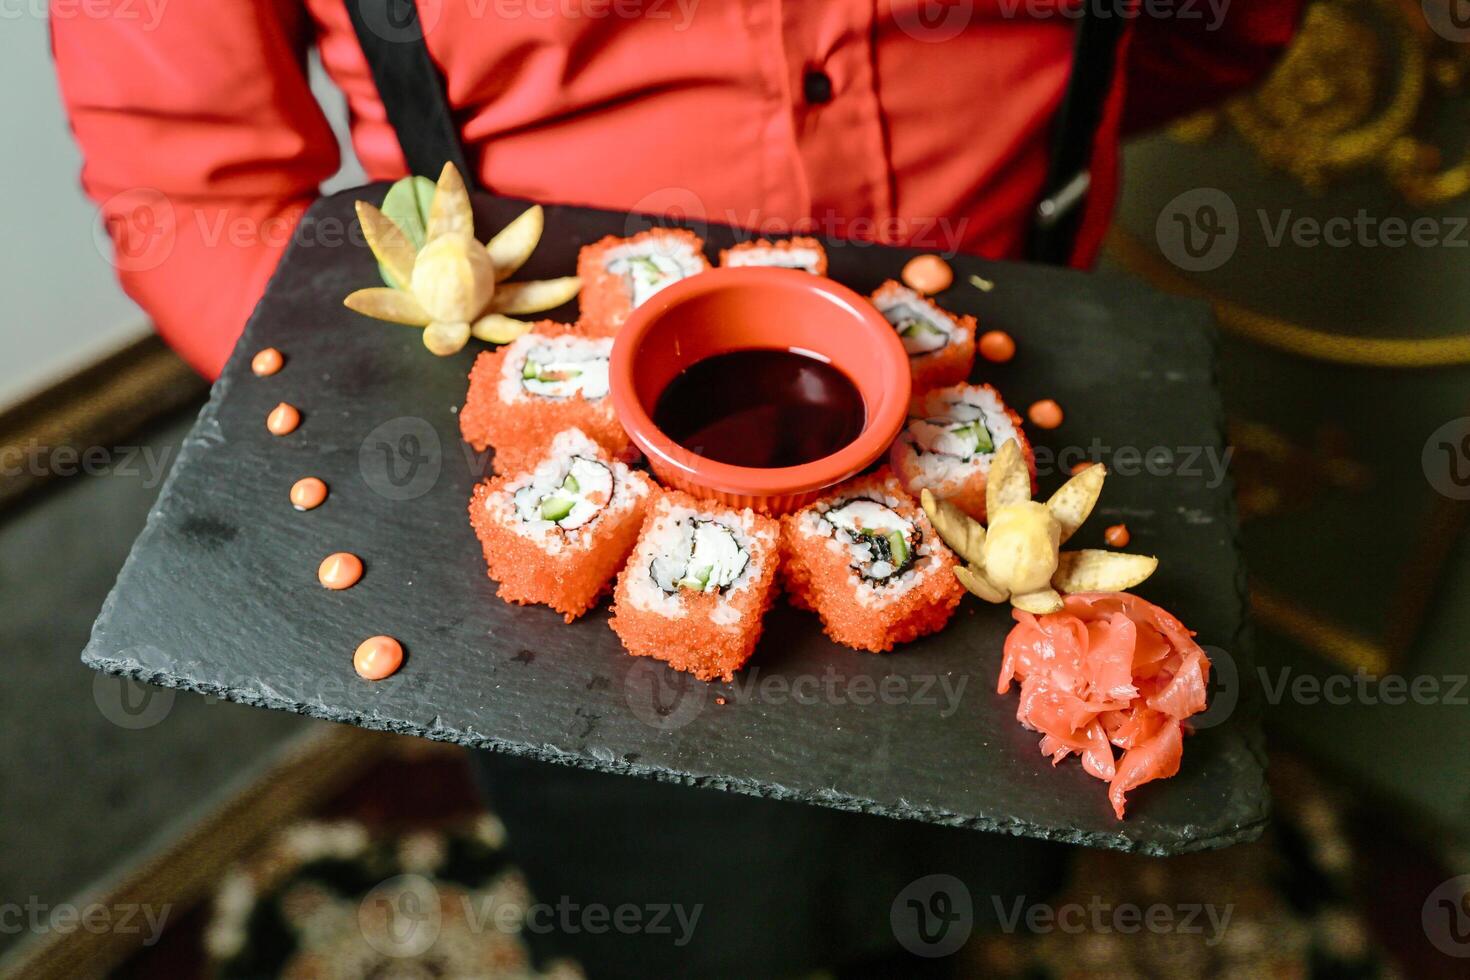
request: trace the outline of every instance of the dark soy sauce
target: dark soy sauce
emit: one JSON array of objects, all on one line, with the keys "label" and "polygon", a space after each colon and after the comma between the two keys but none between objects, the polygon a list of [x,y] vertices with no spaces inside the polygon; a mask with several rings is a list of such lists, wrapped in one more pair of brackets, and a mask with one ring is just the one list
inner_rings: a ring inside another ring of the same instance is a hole
[{"label": "dark soy sauce", "polygon": [[808,355],[786,350],[750,349],[719,354],[694,363],[676,376],[659,396],[652,417],[659,429],[686,449],[711,460],[746,467],[770,468],[800,465],[828,456],[856,439],[865,424],[865,406],[856,385],[838,368]]}]

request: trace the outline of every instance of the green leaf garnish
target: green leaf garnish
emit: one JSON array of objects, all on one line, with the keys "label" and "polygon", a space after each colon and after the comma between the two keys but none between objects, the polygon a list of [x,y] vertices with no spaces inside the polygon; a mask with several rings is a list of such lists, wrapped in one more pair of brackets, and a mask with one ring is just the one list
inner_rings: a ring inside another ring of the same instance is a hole
[{"label": "green leaf garnish", "polygon": [[[400,228],[416,250],[421,249],[425,241],[427,217],[435,190],[435,184],[425,177],[415,176],[401,179],[392,185],[386,195],[380,209],[384,215]],[[385,284],[398,289],[407,289],[409,284],[399,283],[380,263],[380,272]]]}]

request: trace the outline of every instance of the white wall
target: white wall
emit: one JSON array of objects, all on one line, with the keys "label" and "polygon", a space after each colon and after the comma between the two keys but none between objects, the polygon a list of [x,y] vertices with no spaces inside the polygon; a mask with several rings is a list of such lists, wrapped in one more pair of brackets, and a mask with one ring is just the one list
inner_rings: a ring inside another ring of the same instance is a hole
[{"label": "white wall", "polygon": [[62,113],[50,59],[48,35],[42,0],[0,3],[0,124],[5,128],[0,156],[0,407],[147,331],[145,317],[118,289],[97,228],[96,210],[79,190],[80,159]]},{"label": "white wall", "polygon": [[[95,209],[79,187],[80,158],[62,111],[50,55],[44,0],[0,0],[0,168],[0,409],[148,332],[147,318],[118,288]],[[314,85],[339,135],[345,131],[343,100],[314,66]],[[361,172],[348,149],[344,169],[328,185],[334,188],[361,183]]]}]

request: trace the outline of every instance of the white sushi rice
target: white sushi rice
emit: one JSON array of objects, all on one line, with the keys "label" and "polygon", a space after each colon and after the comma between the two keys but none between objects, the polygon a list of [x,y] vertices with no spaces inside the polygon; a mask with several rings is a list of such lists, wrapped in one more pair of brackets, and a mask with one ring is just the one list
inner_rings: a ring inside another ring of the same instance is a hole
[{"label": "white sushi rice", "polygon": [[704,271],[707,267],[703,254],[693,245],[681,237],[669,236],[634,241],[608,249],[604,256],[605,268],[609,273],[623,277],[629,290],[631,308],[637,308],[658,292],[680,280]]},{"label": "white sushi rice", "polygon": [[[925,395],[919,407],[923,414],[911,416],[893,446],[891,464],[913,487],[927,487],[936,491],[946,484],[965,481],[975,474],[988,474],[995,452],[1005,441],[1018,441],[1014,422],[994,390],[983,386],[958,385],[934,390]],[[987,452],[978,448],[972,425],[982,424],[992,446]]]},{"label": "white sushi rice", "polygon": [[529,332],[508,345],[498,387],[500,399],[506,403],[542,398],[562,399],[580,395],[589,401],[604,398],[609,390],[608,372],[612,345],[612,338],[591,338],[570,334],[549,337]]},{"label": "white sushi rice", "polygon": [[723,264],[727,267],[771,267],[800,269],[816,275],[822,256],[815,249],[799,247],[784,249],[753,247],[731,249],[726,253]]},{"label": "white sushi rice", "polygon": [[[623,463],[609,460],[605,452],[578,428],[566,429],[553,438],[546,457],[531,472],[515,477],[487,496],[484,506],[494,519],[530,542],[543,553],[554,555],[567,551],[591,548],[601,519],[626,514],[651,492],[649,482],[630,478],[631,470]],[[565,514],[554,520],[549,518],[561,513],[566,503]]]},{"label": "white sushi rice", "polygon": [[852,566],[863,578],[880,582],[899,574],[907,567],[913,556],[913,545],[921,536],[916,525],[885,504],[868,498],[859,497],[838,504],[826,510],[821,517],[833,527],[833,538],[847,545]]},{"label": "white sushi rice", "polygon": [[[935,553],[935,544],[916,522],[896,512],[899,508],[912,507],[912,501],[900,495],[903,490],[896,479],[890,476],[885,479],[867,478],[846,485],[840,493],[819,501],[802,511],[795,522],[797,532],[806,538],[825,539],[826,548],[844,557],[848,564],[848,585],[859,605],[868,608],[881,608],[895,602],[943,569],[932,557]],[[873,573],[885,569],[877,568],[868,545],[845,531],[842,525],[849,522],[828,517],[829,512],[851,511],[856,503],[862,508],[858,513],[865,521],[883,528],[905,531],[913,562],[897,574],[875,577]],[[874,506],[862,506],[861,501]]]},{"label": "white sushi rice", "polygon": [[529,483],[515,492],[515,498],[518,515],[525,524],[548,521],[565,530],[575,530],[593,521],[612,498],[614,479],[609,465],[590,457],[575,454],[566,460],[565,473],[562,467],[538,469]]},{"label": "white sushi rice", "polygon": [[955,327],[951,320],[916,292],[905,287],[885,288],[873,301],[878,309],[899,334],[905,350],[911,358],[944,349],[952,341]]},{"label": "white sushi rice", "polygon": [[627,599],[635,608],[674,620],[688,614],[686,595],[707,594],[718,596],[710,614],[713,622],[721,626],[737,626],[742,614],[733,601],[750,589],[776,554],[776,533],[768,529],[757,529],[754,512],[692,507],[670,503],[667,498],[659,500],[627,566]]}]

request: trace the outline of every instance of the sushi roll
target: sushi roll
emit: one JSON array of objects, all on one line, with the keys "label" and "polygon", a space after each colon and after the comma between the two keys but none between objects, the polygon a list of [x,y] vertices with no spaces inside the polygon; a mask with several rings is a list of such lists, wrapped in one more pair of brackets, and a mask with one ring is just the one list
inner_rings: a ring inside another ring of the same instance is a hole
[{"label": "sushi roll", "polygon": [[568,623],[585,613],[605,591],[634,544],[654,488],[648,477],[613,459],[582,431],[572,428],[555,435],[544,457],[526,472],[485,481],[475,489],[469,508],[471,523],[482,546],[490,577],[500,583],[498,595],[507,602],[544,604],[562,613]]},{"label": "sushi roll", "polygon": [[557,432],[573,427],[579,428],[615,459],[631,462],[637,454],[614,414],[607,381],[612,338],[585,336],[572,327],[547,321],[500,349],[480,354],[471,372],[468,396],[459,417],[462,437],[478,450],[495,448],[494,471],[502,475],[520,472],[536,464]]},{"label": "sushi roll", "polygon": [[678,281],[708,269],[709,264],[703,252],[703,240],[687,230],[654,228],[627,238],[609,236],[580,250],[577,271],[583,285],[580,299],[583,322],[589,333],[613,335],[631,311],[661,290]]},{"label": "sushi roll", "polygon": [[913,290],[890,279],[872,294],[871,300],[897,332],[909,357],[914,392],[921,392],[940,386],[964,383],[969,377],[975,357],[976,320],[969,316],[955,316]]},{"label": "sushi roll", "polygon": [[1006,441],[1017,441],[1034,479],[1035,463],[1032,449],[1023,431],[1020,415],[1006,406],[998,392],[989,385],[957,385],[929,391],[913,398],[908,421],[890,449],[890,465],[907,492],[917,498],[923,488],[951,502],[984,524],[986,520],[986,485],[992,459],[997,449]]},{"label": "sushi roll", "polygon": [[795,606],[816,611],[833,641],[858,649],[884,653],[901,643],[938,631],[949,621],[965,591],[952,572],[956,560],[934,531],[920,507],[885,470],[846,482],[827,497],[783,518],[783,582]]},{"label": "sushi roll", "polygon": [[774,600],[779,552],[779,523],[747,509],[738,511],[672,491],[656,500],[615,589],[611,625],[630,654],[656,658],[705,680],[728,679],[751,657],[761,632],[763,616]]},{"label": "sushi roll", "polygon": [[827,272],[827,256],[824,248],[815,238],[797,237],[771,242],[764,239],[741,243],[720,252],[720,263],[721,267],[744,267],[757,266],[801,269],[818,276],[825,276]]}]

